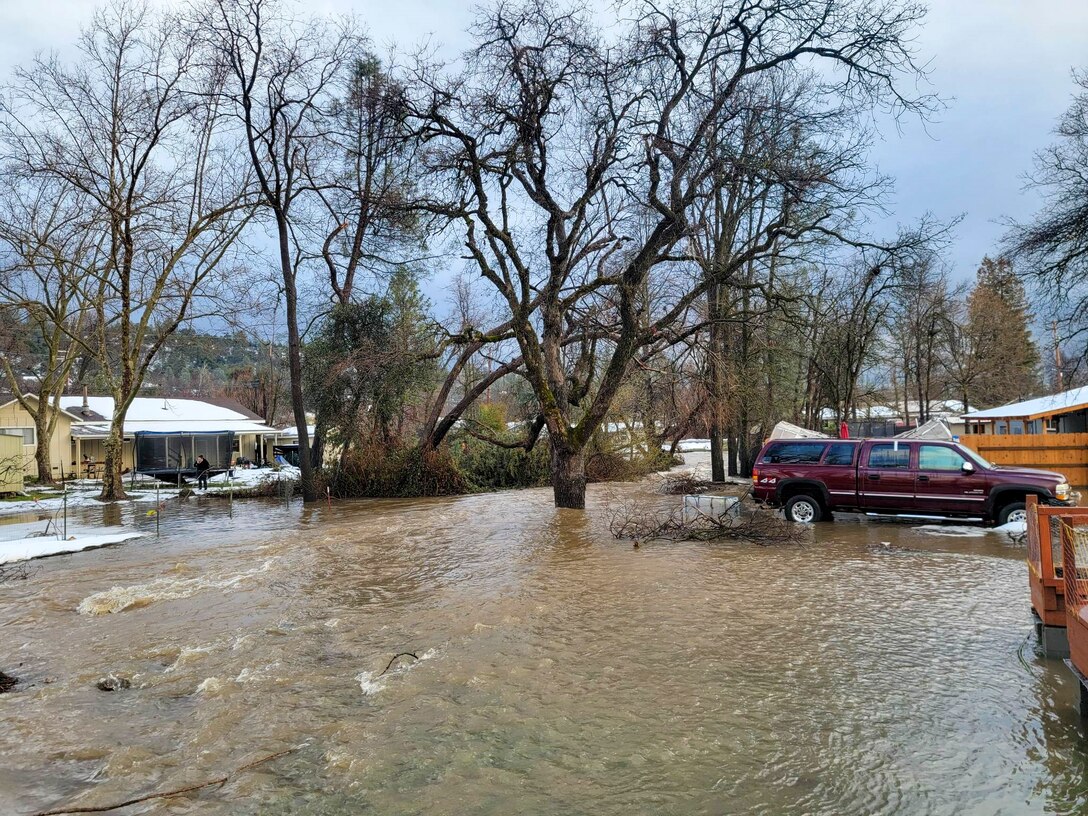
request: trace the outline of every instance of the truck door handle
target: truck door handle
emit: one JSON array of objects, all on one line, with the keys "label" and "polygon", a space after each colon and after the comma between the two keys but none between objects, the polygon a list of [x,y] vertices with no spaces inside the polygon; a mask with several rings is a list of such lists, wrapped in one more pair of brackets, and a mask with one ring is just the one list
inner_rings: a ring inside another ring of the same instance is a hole
[{"label": "truck door handle", "polygon": [[870,480],[875,481],[879,481],[880,479],[880,475],[878,474],[868,474],[867,478]]},{"label": "truck door handle", "polygon": [[929,481],[929,477],[925,475],[919,475],[917,478],[919,482],[927,482]]}]

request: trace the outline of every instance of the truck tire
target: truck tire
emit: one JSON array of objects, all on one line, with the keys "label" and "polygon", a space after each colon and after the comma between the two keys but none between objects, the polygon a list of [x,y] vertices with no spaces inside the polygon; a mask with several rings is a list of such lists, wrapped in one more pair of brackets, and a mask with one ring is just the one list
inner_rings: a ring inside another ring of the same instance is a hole
[{"label": "truck tire", "polygon": [[814,523],[821,520],[823,511],[819,501],[815,498],[806,494],[794,495],[785,502],[784,513],[787,520],[797,523]]},{"label": "truck tire", "polygon": [[1002,526],[1010,522],[1026,522],[1027,518],[1026,513],[1026,506],[1025,502],[1012,502],[1002,507],[998,515],[997,522],[997,526]]}]

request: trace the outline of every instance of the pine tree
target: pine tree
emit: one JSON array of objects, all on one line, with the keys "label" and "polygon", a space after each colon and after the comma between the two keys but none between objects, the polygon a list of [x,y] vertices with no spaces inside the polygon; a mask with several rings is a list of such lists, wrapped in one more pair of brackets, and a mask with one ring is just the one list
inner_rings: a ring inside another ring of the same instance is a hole
[{"label": "pine tree", "polygon": [[1040,355],[1030,331],[1031,316],[1023,283],[1017,275],[1008,259],[985,257],[978,270],[976,283],[968,297],[965,333],[965,353],[973,355],[971,383],[963,390],[975,407],[991,407],[1026,398],[1040,389]]}]

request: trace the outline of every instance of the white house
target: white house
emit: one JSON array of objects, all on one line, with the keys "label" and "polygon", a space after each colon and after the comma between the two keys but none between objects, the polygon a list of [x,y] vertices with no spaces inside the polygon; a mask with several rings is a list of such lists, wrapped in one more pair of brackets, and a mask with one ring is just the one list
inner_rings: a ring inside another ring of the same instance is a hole
[{"label": "white house", "polygon": [[[124,424],[123,468],[150,472],[189,468],[198,454],[204,455],[218,468],[243,457],[253,461],[266,461],[271,455],[271,440],[277,432],[255,414],[230,400],[160,397],[136,397],[128,408]],[[54,476],[67,475],[78,469],[81,475],[87,475],[84,460],[90,460],[92,476],[104,459],[104,442],[108,436],[114,405],[113,397],[71,395],[60,398],[60,413],[50,445]],[[34,459],[36,441],[33,418],[16,400],[12,399],[0,405],[0,434],[22,436],[27,476],[38,474]]]}]

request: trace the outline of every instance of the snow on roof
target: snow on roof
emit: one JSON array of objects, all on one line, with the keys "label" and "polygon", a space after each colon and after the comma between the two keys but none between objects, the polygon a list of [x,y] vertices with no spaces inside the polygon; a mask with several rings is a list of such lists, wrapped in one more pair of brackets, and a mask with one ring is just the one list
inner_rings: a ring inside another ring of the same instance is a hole
[{"label": "snow on roof", "polygon": [[[276,432],[278,436],[285,437],[297,437],[298,435],[297,426],[291,426],[279,430]],[[316,425],[308,425],[307,427],[309,436],[312,438],[316,429]]]},{"label": "snow on roof", "polygon": [[[275,433],[274,429],[241,412],[225,406],[196,399],[136,397],[126,413],[124,432],[126,436],[143,431],[205,432],[232,431],[236,433]],[[92,396],[86,397],[88,415],[83,408],[84,397],[78,395],[61,396],[61,408],[73,416],[85,416],[88,420],[99,422],[112,417],[114,408],[113,397]],[[97,435],[98,430],[97,426],[93,432],[79,435]]]},{"label": "snow on roof", "polygon": [[1088,405],[1088,385],[1060,393],[1009,404],[986,410],[971,412],[964,415],[964,419],[1032,418],[1070,411]]}]

